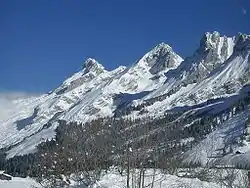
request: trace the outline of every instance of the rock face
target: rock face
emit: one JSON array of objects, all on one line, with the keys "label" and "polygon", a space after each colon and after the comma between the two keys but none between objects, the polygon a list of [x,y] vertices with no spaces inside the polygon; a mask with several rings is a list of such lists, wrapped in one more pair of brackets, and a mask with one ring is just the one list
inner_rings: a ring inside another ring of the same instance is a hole
[{"label": "rock face", "polygon": [[235,41],[235,37],[219,36],[221,35],[217,32],[209,33],[210,32],[206,33],[205,34],[201,40],[200,44],[200,48],[197,51],[197,53],[204,54],[206,55],[208,60],[221,60],[222,62],[228,59],[232,54]]},{"label": "rock face", "polygon": [[147,61],[148,66],[151,67],[149,71],[150,71],[151,74],[156,74],[163,71],[167,69],[172,69],[177,67],[183,60],[180,56],[176,54],[170,46],[164,43],[161,43],[155,47],[151,52],[147,54],[144,60],[146,63]]},{"label": "rock face", "polygon": [[[92,58],[87,59],[83,65],[83,69],[76,73],[66,80],[57,88],[49,94],[41,96],[36,99],[13,101],[26,108],[7,119],[1,121],[1,128],[10,136],[6,137],[4,133],[0,135],[0,148],[16,145],[10,152],[10,156],[15,156],[18,152],[24,154],[33,151],[36,145],[46,139],[53,138],[57,120],[62,119],[68,121],[86,122],[100,117],[113,116],[115,111],[122,108],[130,112],[130,117],[137,118],[144,116],[150,116],[157,117],[177,107],[192,106],[202,103],[211,99],[226,97],[236,94],[244,86],[249,83],[249,67],[250,36],[243,34],[233,37],[222,36],[217,32],[205,33],[200,42],[200,45],[191,56],[183,60],[169,45],[162,43],[156,46],[135,63],[129,67],[120,67],[110,71],[105,69],[102,65]],[[22,122],[29,118],[29,123],[16,130],[16,124]],[[141,113],[143,110],[146,114]]]},{"label": "rock face", "polygon": [[[200,42],[200,47],[195,51],[194,55],[188,58],[186,58],[186,62],[182,63],[188,64],[184,67],[184,71],[189,71],[189,78],[185,78],[187,83],[192,82],[188,80],[196,81],[200,81],[201,80],[209,74],[212,70],[216,69],[219,65],[223,63],[232,55],[234,46],[235,44],[235,37],[219,36],[221,35],[217,32],[212,32],[214,33],[206,33],[202,38]],[[184,74],[181,75],[184,77]]]}]

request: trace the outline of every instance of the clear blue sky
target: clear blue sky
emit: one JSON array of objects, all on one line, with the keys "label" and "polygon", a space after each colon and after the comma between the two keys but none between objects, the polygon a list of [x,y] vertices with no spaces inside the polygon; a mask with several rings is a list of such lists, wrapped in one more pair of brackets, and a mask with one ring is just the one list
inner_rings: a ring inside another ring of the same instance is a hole
[{"label": "clear blue sky", "polygon": [[250,34],[250,0],[80,0],[12,0],[0,0],[0,91],[47,92],[57,86],[66,78],[81,68],[86,57],[94,57],[108,69],[112,69],[119,65],[125,65],[132,64],[157,43],[164,42],[169,44],[183,57],[190,55],[199,44],[200,38],[204,32],[216,30],[226,35],[235,35],[239,32]]}]

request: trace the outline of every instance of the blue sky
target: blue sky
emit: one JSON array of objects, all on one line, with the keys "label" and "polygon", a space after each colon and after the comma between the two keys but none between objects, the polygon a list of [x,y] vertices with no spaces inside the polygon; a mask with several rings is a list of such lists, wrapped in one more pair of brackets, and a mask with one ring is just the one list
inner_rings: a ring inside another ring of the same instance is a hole
[{"label": "blue sky", "polygon": [[46,92],[56,87],[66,78],[81,68],[86,57],[94,57],[108,69],[112,69],[120,65],[128,65],[132,64],[155,45],[161,42],[165,42],[172,46],[175,51],[183,57],[191,55],[196,48],[203,33],[216,30],[223,34],[231,36],[241,32],[250,34],[250,0],[148,0],[74,0],[70,1],[58,0],[0,0],[0,91],[40,92]]}]

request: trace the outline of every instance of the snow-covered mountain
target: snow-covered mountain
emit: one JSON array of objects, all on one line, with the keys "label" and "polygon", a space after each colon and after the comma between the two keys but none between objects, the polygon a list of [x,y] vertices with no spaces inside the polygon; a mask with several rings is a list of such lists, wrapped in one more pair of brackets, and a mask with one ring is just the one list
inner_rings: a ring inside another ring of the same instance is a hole
[{"label": "snow-covered mountain", "polygon": [[212,33],[205,33],[200,42],[200,45],[193,55],[183,60],[169,45],[162,43],[153,48],[134,64],[129,67],[119,67],[113,70],[107,70],[99,63],[95,60],[90,58],[86,60],[82,70],[74,74],[63,82],[60,86],[48,94],[43,95],[38,97],[12,101],[16,106],[12,113],[6,118],[0,120],[2,134],[0,134],[0,148],[10,147],[7,152],[9,157],[24,154],[35,151],[36,145],[47,139],[53,138],[58,119],[69,121],[85,122],[102,117],[113,117],[119,110],[119,116],[138,118],[142,118],[148,116],[155,118],[159,117],[178,108],[182,109],[197,109],[197,104],[206,109],[205,103],[213,99],[218,99],[222,100],[235,96],[239,96],[242,89],[245,85],[249,84],[250,52],[250,35],[240,34],[234,37],[221,36],[217,31]]}]

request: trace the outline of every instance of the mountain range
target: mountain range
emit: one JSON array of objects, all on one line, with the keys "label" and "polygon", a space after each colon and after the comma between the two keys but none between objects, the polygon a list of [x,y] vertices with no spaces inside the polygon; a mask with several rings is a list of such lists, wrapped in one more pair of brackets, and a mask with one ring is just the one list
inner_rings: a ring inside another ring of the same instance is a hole
[{"label": "mountain range", "polygon": [[[212,159],[221,163],[244,165],[250,165],[250,128],[248,118],[250,111],[248,100],[250,89],[249,85],[250,77],[250,35],[240,33],[232,37],[224,36],[215,31],[205,33],[202,37],[199,45],[192,55],[185,58],[180,57],[169,44],[161,43],[156,46],[129,67],[121,66],[113,70],[108,70],[95,59],[89,58],[85,61],[81,70],[67,79],[58,87],[46,94],[38,96],[12,100],[13,106],[5,111],[9,112],[0,119],[0,148],[7,152],[7,158],[36,152],[36,146],[41,143],[55,138],[55,130],[59,124],[57,120],[64,120],[70,122],[86,123],[101,118],[112,117],[118,119],[131,119],[143,122],[147,119],[156,120],[171,116],[175,117],[173,124],[180,124],[177,134],[178,142],[184,145],[192,144],[192,147],[183,153],[183,161],[189,163],[199,163],[205,165]],[[156,123],[154,127],[149,134],[155,134],[160,128],[164,127],[164,132],[168,131],[167,123],[160,126]],[[204,130],[199,137],[195,137],[193,131]],[[183,136],[186,130],[193,133]],[[142,134],[132,140],[141,139]]]}]

